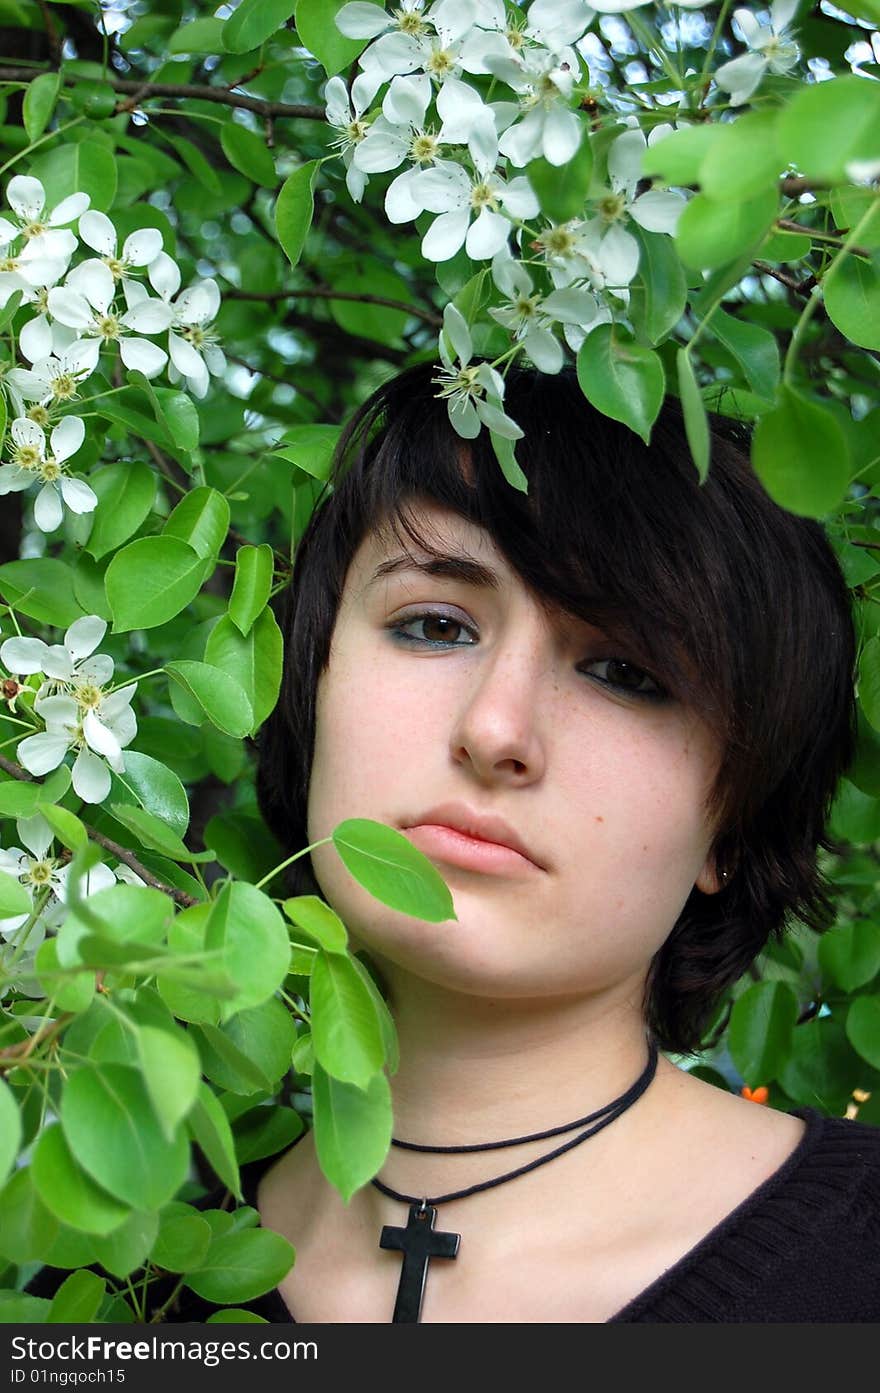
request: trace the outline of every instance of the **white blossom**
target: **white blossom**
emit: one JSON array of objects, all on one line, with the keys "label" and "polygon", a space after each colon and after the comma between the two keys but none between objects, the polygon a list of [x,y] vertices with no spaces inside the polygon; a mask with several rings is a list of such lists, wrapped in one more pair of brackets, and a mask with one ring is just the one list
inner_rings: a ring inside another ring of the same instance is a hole
[{"label": "white blossom", "polygon": [[0,465],[0,495],[25,489],[34,482],[42,481],[43,485],[34,502],[34,519],[38,528],[45,532],[54,531],[62,522],[64,505],[77,514],[92,512],[97,504],[97,496],[87,483],[69,475],[65,468],[66,461],[80,449],[86,432],[83,421],[79,417],[66,416],[53,428],[50,440],[50,452],[47,456],[45,434],[37,423],[25,416],[14,419],[10,429],[13,444],[11,462]]},{"label": "white blossom", "polygon": [[[17,406],[24,401],[35,402],[42,406],[58,406],[77,398],[79,384],[92,373],[95,365],[90,343],[76,340],[70,346],[34,363],[31,369],[16,368],[9,371],[4,379]],[[18,414],[23,415],[25,410],[20,405]]]},{"label": "white blossom", "polygon": [[86,802],[97,803],[107,798],[111,785],[110,768],[119,773],[124,772],[123,748],[133,739],[137,729],[136,719],[130,705],[137,683],[132,683],[108,694],[95,686],[78,688],[75,695],[60,694],[36,699],[33,710],[45,722],[45,731],[25,738],[18,746],[17,759],[28,771],[38,777],[58,767],[70,748],[77,751],[71,773],[74,792]]},{"label": "white blossom", "polygon": [[580,61],[573,48],[567,47],[556,53],[538,50],[523,64],[501,59],[491,62],[491,71],[521,94],[520,103],[526,115],[505,130],[498,147],[516,167],[522,167],[541,155],[552,165],[560,166],[568,162],[578,149],[582,136],[581,124],[576,114],[568,106],[580,69]]},{"label": "white blossom", "polygon": [[90,348],[92,365],[97,366],[100,347],[118,342],[122,361],[127,368],[141,371],[149,378],[156,376],[168,360],[165,350],[138,335],[163,332],[169,326],[171,315],[167,305],[161,300],[147,297],[120,315],[113,306],[116,284],[110,268],[101,260],[89,258],[70,272],[63,287],[56,287],[48,292],[48,308],[52,316],[77,332],[82,343]]},{"label": "white blossom", "polygon": [[[423,171],[413,182],[413,197],[426,209],[439,215],[423,237],[421,249],[426,259],[438,262],[448,260],[464,245],[469,257],[479,261],[493,257],[506,242],[511,229],[510,218],[523,219],[538,215],[539,204],[526,178],[521,175],[507,183],[482,161],[472,179],[460,165],[442,160],[434,169]],[[499,206],[504,208],[507,217],[498,211]]]},{"label": "white blossom", "polygon": [[439,349],[443,366],[433,381],[441,388],[437,395],[446,400],[449,420],[458,435],[466,439],[476,438],[484,424],[491,431],[505,438],[514,440],[522,437],[523,431],[503,410],[504,379],[489,363],[470,364],[473,349],[470,332],[462,314],[454,305],[448,304],[444,312],[444,324],[439,339]]},{"label": "white blossom", "polygon": [[499,323],[508,328],[537,368],[546,373],[557,373],[563,365],[563,349],[551,326],[555,322],[585,331],[609,317],[607,310],[587,288],[575,286],[553,291],[545,296],[535,292],[531,278],[525,266],[511,255],[507,245],[493,259],[492,268],[493,280],[508,302],[504,306],[489,309],[489,314]]},{"label": "white blossom", "polygon": [[350,94],[344,80],[338,75],[330,78],[325,88],[326,120],[340,133],[330,143],[341,152],[346,172],[346,185],[351,196],[355,202],[360,202],[368,181],[365,173],[353,161],[355,149],[365,138],[369,130],[369,123],[361,119],[369,103],[362,74],[354,79]]},{"label": "white blossom", "polygon": [[748,52],[721,65],[714,74],[717,85],[729,93],[731,105],[736,106],[746,102],[758,86],[767,70],[777,75],[789,72],[796,64],[800,56],[798,45],[790,36],[789,27],[797,12],[798,0],[774,0],[770,7],[770,24],[761,24],[750,10],[743,8],[734,11],[734,18],[743,36]]},{"label": "white blossom", "polygon": [[30,637],[12,637],[0,644],[0,661],[9,672],[22,676],[42,673],[48,680],[38,689],[40,697],[58,692],[75,691],[80,685],[103,686],[111,681],[114,670],[114,660],[108,655],[94,653],[106,633],[107,622],[96,615],[85,615],[74,621],[67,629],[61,644],[49,645],[42,640]]},{"label": "white blossom", "polygon": [[4,217],[0,217],[0,246],[4,246],[21,236],[25,239],[24,258],[45,257],[53,260],[69,258],[77,246],[76,236],[65,227],[80,216],[89,206],[89,195],[77,192],[64,199],[48,214],[45,210],[45,190],[40,180],[31,176],[16,175],[8,182],[7,199],[16,217],[15,223]]},{"label": "white blossom", "polygon": [[117,232],[110,219],[101,211],[91,210],[84,213],[79,221],[79,234],[83,241],[99,254],[116,281],[123,280],[131,267],[147,267],[163,249],[162,232],[155,228],[145,228],[134,231],[125,240],[121,253],[117,255]]},{"label": "white blossom", "polygon": [[[166,306],[170,316],[168,351],[170,359],[169,376],[174,383],[184,378],[189,389],[200,399],[206,395],[209,384],[209,375],[220,376],[226,367],[226,360],[211,324],[220,309],[220,292],[214,279],[200,280],[177,295],[181,279],[179,267],[167,253],[160,252],[148,269],[148,278]],[[126,295],[133,308],[130,312],[135,314],[139,304],[145,302],[146,290],[137,283],[126,284]]]}]

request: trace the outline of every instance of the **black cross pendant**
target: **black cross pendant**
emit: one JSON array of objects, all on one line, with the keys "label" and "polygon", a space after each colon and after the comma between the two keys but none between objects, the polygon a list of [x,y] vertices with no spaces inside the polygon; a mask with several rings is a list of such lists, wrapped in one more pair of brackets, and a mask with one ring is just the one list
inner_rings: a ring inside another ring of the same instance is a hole
[{"label": "black cross pendant", "polygon": [[403,1252],[403,1261],[392,1323],[419,1322],[429,1260],[435,1257],[453,1259],[457,1257],[460,1235],[452,1232],[434,1232],[437,1210],[423,1201],[411,1205],[406,1228],[384,1225],[380,1239],[380,1248]]}]

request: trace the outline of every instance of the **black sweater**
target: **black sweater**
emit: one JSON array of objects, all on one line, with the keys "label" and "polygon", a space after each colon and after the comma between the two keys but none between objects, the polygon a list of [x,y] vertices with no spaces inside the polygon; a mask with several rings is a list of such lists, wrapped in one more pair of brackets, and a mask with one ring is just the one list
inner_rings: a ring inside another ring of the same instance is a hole
[{"label": "black sweater", "polygon": [[[793,1112],[807,1122],[806,1132],[790,1158],[683,1257],[617,1313],[609,1323],[667,1323],[880,1322],[880,1128],[850,1120],[826,1117],[810,1107]],[[276,1324],[295,1320],[276,1290],[247,1304],[247,1308]],[[203,1322],[214,1308],[186,1290],[170,1320]],[[253,1205],[260,1176],[279,1159],[274,1157],[241,1170],[246,1201]],[[201,1203],[217,1203],[216,1194]]]},{"label": "black sweater", "polygon": [[[781,1323],[880,1322],[880,1127],[824,1115],[806,1106],[793,1112],[808,1123],[803,1138],[786,1161],[694,1247],[610,1319],[610,1323]],[[216,1307],[184,1288],[163,1319],[170,1323],[204,1322]],[[295,1319],[276,1290],[242,1305],[273,1323],[291,1323]],[[279,1158],[275,1156],[241,1168],[245,1202],[254,1205],[259,1179]],[[27,1288],[35,1295],[51,1295],[66,1274],[45,1267]],[[217,1190],[197,1201],[199,1208],[217,1207],[228,1192]],[[156,1304],[165,1299],[173,1282],[156,1284]]]}]

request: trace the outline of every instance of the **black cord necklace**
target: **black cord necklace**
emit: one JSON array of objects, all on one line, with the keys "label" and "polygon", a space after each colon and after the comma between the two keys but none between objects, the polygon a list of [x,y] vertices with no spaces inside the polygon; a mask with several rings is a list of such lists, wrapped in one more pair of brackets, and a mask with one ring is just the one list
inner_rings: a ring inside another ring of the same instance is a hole
[{"label": "black cord necklace", "polygon": [[596,1124],[543,1156],[501,1175],[456,1191],[432,1197],[422,1197],[399,1193],[374,1177],[372,1184],[383,1194],[410,1206],[406,1228],[384,1224],[379,1241],[379,1247],[401,1252],[403,1261],[392,1323],[419,1322],[429,1262],[433,1258],[455,1259],[458,1255],[460,1234],[435,1230],[438,1205],[495,1187],[535,1169],[578,1145],[616,1119],[644,1093],[654,1077],[658,1054],[654,1040],[649,1042],[649,1058],[643,1073],[627,1091],[598,1111],[566,1124],[528,1135],[480,1144],[433,1146],[392,1139],[392,1145],[405,1149],[437,1154],[474,1152],[504,1148],[559,1135],[590,1123]]}]

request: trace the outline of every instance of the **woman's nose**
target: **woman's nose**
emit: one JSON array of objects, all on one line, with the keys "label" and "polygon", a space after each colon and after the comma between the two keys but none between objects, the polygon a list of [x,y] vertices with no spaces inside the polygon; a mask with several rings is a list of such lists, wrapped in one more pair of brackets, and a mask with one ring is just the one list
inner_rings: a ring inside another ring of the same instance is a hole
[{"label": "woman's nose", "polygon": [[526,641],[521,635],[517,640],[500,641],[493,650],[488,649],[473,666],[469,685],[462,695],[460,711],[451,733],[451,748],[455,759],[469,761],[483,778],[497,777],[501,774],[514,775],[518,782],[541,775],[545,764],[544,727],[541,714],[552,679],[546,640],[542,637]]}]

